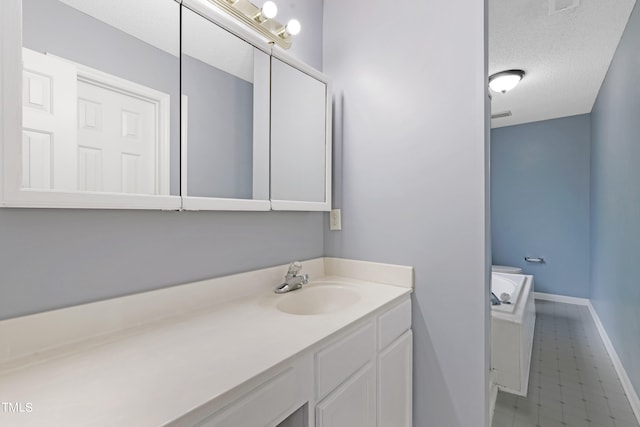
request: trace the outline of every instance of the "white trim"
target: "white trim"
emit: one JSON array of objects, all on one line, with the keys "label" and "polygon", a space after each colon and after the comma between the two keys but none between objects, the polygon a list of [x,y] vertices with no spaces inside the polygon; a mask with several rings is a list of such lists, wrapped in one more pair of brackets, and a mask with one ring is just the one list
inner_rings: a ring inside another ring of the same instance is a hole
[{"label": "white trim", "polygon": [[192,210],[196,211],[203,210],[215,210],[238,211],[269,211],[271,208],[271,204],[269,200],[240,199],[224,198],[182,196],[182,209],[187,210]]},{"label": "white trim", "polygon": [[123,209],[146,210],[179,210],[181,203],[180,196],[171,196],[97,192],[68,192],[52,190],[46,191],[40,190],[36,191],[25,189],[19,191],[13,199],[5,198],[2,203],[2,207],[13,208],[59,208],[82,209]]},{"label": "white trim", "polygon": [[331,209],[331,204],[328,202],[320,202],[298,201],[276,200],[271,200],[271,205],[273,210],[286,211],[324,211],[329,212]]},{"label": "white trim", "polygon": [[602,340],[609,355],[616,371],[620,379],[630,404],[639,424],[640,422],[640,399],[632,384],[630,379],[604,327],[591,301],[588,301],[587,306]]},{"label": "white trim", "polygon": [[[9,142],[20,141],[21,137],[22,109],[20,108],[22,84],[21,39],[21,0],[1,0],[0,5],[0,112],[0,173],[0,206],[11,196],[14,189],[9,183],[11,179],[7,179],[9,173],[20,174],[20,171],[15,171],[15,158],[8,154],[15,144],[9,144]],[[20,175],[13,178],[20,179]]]},{"label": "white trim", "polygon": [[[188,96],[183,94],[181,95],[180,116],[181,130],[180,153],[180,174],[181,178],[180,183],[180,193],[184,199],[188,194],[188,171],[187,167],[188,161]],[[184,209],[184,200],[182,203],[182,209]]]},{"label": "white trim", "polygon": [[271,56],[285,63],[314,78],[315,79],[328,84],[331,80],[329,76],[319,71],[282,50],[282,49],[274,47],[271,51]]},{"label": "white trim", "polygon": [[332,135],[333,131],[332,126],[332,116],[333,118],[332,110],[333,106],[332,105],[333,100],[332,95],[332,81],[328,79],[325,81],[326,85],[326,101],[325,124],[325,139],[326,143],[325,162],[325,206],[324,210],[330,211],[332,207],[332,174],[333,170],[332,163],[332,156],[333,140]]},{"label": "white trim", "polygon": [[574,297],[554,294],[544,293],[538,292],[534,292],[534,298],[539,300],[543,300],[570,304],[577,305],[586,306],[589,304],[589,300],[585,298]]}]

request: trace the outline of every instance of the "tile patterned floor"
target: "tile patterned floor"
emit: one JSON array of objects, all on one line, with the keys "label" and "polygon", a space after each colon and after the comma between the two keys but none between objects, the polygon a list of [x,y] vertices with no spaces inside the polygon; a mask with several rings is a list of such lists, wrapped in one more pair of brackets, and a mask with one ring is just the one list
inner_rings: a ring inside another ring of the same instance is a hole
[{"label": "tile patterned floor", "polygon": [[528,394],[526,399],[499,391],[492,427],[639,427],[619,379],[587,308],[583,306],[536,300],[537,315]]}]

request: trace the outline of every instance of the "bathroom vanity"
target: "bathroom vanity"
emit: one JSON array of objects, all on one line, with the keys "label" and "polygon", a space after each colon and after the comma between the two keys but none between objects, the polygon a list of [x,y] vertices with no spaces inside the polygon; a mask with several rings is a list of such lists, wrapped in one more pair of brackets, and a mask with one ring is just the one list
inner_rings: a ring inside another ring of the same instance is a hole
[{"label": "bathroom vanity", "polygon": [[284,275],[286,265],[100,302],[0,322],[0,333],[3,337],[0,394],[7,401],[31,404],[31,413],[0,413],[0,424],[19,426],[61,425],[70,426],[263,426],[392,426],[412,426],[412,341],[410,296],[413,284],[412,268],[331,258],[320,258],[302,263],[312,281],[301,289],[280,296],[272,292]]}]

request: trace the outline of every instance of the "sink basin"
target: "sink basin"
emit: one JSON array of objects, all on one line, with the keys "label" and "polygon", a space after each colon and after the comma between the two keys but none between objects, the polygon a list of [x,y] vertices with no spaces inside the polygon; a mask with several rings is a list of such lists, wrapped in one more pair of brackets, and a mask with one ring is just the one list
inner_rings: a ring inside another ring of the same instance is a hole
[{"label": "sink basin", "polygon": [[356,303],[360,298],[359,293],[354,289],[342,284],[330,282],[323,282],[309,285],[281,296],[276,304],[276,308],[281,311],[286,313],[300,315],[306,315],[323,314],[342,310]]}]

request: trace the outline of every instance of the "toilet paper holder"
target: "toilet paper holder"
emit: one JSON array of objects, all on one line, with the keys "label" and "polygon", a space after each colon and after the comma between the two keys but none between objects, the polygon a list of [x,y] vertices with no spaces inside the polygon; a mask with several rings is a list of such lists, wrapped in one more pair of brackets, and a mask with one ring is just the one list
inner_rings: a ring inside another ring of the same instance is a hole
[{"label": "toilet paper holder", "polygon": [[526,262],[535,263],[544,263],[544,258],[540,257],[531,257],[525,256],[524,259]]}]

